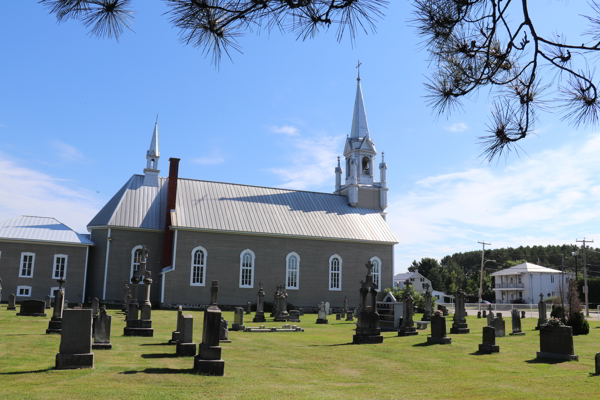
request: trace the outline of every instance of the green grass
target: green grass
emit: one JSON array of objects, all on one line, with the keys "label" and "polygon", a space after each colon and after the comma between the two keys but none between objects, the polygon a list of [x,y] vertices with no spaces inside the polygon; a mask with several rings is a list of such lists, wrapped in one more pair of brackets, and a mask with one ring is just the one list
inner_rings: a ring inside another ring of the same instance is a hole
[{"label": "green grass", "polygon": [[[272,398],[283,399],[372,399],[376,398],[397,399],[592,399],[600,397],[600,377],[590,376],[594,369],[594,356],[600,349],[600,322],[590,321],[590,335],[575,337],[575,349],[580,358],[580,362],[540,363],[533,361],[539,348],[539,333],[534,330],[535,319],[522,320],[526,336],[497,338],[501,353],[492,355],[475,355],[486,319],[469,318],[470,335],[451,335],[453,343],[449,345],[422,346],[429,331],[420,331],[417,337],[397,337],[395,333],[384,333],[384,343],[376,345],[351,345],[354,324],[330,318],[330,325],[315,325],[316,315],[304,315],[299,325],[305,329],[305,333],[257,333],[229,332],[232,343],[222,345],[225,370],[225,377],[210,377],[193,374],[193,358],[174,358],[175,346],[165,345],[175,327],[176,311],[153,311],[155,334],[153,338],[122,337],[124,324],[122,315],[113,310],[112,351],[95,351],[95,369],[58,371],[52,370],[61,336],[44,334],[49,318],[18,317],[3,304],[0,308],[0,399],[182,399],[192,398],[261,399]],[[194,316],[194,339],[200,342],[203,312],[185,312]],[[233,322],[233,312],[224,312],[225,318]],[[510,318],[506,318],[506,327],[510,332]],[[281,323],[266,323],[267,326],[281,326]]]}]

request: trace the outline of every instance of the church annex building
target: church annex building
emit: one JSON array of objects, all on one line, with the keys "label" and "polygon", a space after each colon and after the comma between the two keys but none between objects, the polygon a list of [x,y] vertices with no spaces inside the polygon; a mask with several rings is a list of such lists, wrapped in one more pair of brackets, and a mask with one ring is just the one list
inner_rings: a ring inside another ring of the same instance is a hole
[{"label": "church annex building", "polygon": [[[358,77],[351,132],[345,142],[343,171],[339,158],[335,173],[335,191],[331,194],[197,180],[179,177],[179,159],[170,157],[168,178],[160,177],[159,125],[155,125],[143,175],[134,174],[88,224],[85,262],[76,264],[69,259],[69,272],[80,269],[81,282],[72,282],[67,276],[66,291],[77,292],[81,301],[95,297],[105,302],[123,302],[123,287],[140,267],[141,249],[145,246],[150,250],[146,268],[153,274],[152,301],[167,306],[179,304],[203,305],[210,303],[210,281],[219,280],[219,304],[240,305],[256,301],[259,282],[263,282],[268,297],[279,285],[286,285],[289,303],[299,307],[314,307],[319,301],[329,301],[334,307],[341,306],[346,295],[351,305],[357,306],[359,301],[358,288],[366,273],[365,264],[370,261],[374,263],[373,276],[380,290],[393,285],[393,246],[398,242],[384,220],[387,203],[386,164],[382,156],[379,165],[379,183],[375,176],[377,151],[369,133],[360,80]],[[22,264],[32,259],[29,255],[44,251],[32,247],[36,237],[33,233],[25,258],[20,254],[0,258],[0,277],[4,278],[4,292],[12,293],[22,286],[30,287],[29,298],[43,298],[54,284],[46,281],[50,277],[38,276],[36,267],[28,277],[21,277]],[[11,242],[0,236],[0,254],[10,252]],[[43,224],[29,229],[44,229]]]}]

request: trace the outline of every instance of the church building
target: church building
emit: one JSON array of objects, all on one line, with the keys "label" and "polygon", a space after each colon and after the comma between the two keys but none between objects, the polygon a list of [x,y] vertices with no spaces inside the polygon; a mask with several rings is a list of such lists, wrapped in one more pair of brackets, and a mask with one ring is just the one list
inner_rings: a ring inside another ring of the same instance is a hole
[{"label": "church building", "polygon": [[341,307],[346,295],[352,307],[358,306],[360,281],[365,279],[365,263],[374,262],[373,275],[380,290],[393,285],[393,246],[398,242],[385,221],[387,202],[386,164],[382,156],[379,165],[379,183],[375,175],[377,151],[369,131],[360,80],[358,76],[351,132],[346,141],[344,151],[345,175],[338,156],[338,165],[335,169],[335,190],[332,194],[245,185],[179,177],[179,158],[170,158],[168,178],[159,177],[160,166],[159,125],[155,125],[143,175],[134,174],[87,225],[94,246],[90,248],[86,292],[88,297],[96,297],[105,302],[122,302],[124,285],[140,267],[141,250],[145,245],[149,250],[147,268],[153,278],[152,301],[168,307],[177,304],[200,305],[209,304],[211,280],[219,281],[219,305],[244,305],[249,301],[255,304],[260,283],[264,285],[268,301],[278,285],[285,285],[289,296],[287,301],[297,307],[315,307],[319,301],[328,301],[335,307]]}]

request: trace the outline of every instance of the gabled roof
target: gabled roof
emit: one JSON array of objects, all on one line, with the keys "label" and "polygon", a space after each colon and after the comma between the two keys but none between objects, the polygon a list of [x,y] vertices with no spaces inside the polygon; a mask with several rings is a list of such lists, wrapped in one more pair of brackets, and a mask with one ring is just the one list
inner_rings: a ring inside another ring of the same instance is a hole
[{"label": "gabled roof", "polygon": [[503,270],[492,273],[492,276],[510,275],[514,275],[530,273],[541,273],[554,274],[561,273],[561,271],[549,268],[526,262]]},{"label": "gabled roof", "polygon": [[[178,178],[176,210],[173,228],[256,234],[388,243],[398,243],[395,237],[378,210],[350,207],[345,196],[323,193],[300,191]],[[163,229],[166,209],[167,178],[160,178],[159,188],[142,186],[143,176],[134,175],[87,226],[117,226],[135,228]]]},{"label": "gabled roof", "polygon": [[86,237],[86,235],[79,234],[74,231],[54,218],[48,217],[26,216],[20,216],[1,222],[0,223],[0,239],[20,240],[29,241],[48,242],[67,243],[81,245],[93,245],[93,242]]},{"label": "gabled roof", "polygon": [[417,271],[413,272],[409,272],[400,274],[396,274],[393,278],[394,282],[403,282],[411,278],[421,277],[427,279],[421,274]]}]

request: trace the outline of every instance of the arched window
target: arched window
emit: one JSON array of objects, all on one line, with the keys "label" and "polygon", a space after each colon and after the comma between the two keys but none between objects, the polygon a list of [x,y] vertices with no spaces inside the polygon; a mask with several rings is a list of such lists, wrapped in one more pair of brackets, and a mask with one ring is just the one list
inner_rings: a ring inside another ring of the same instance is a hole
[{"label": "arched window", "polygon": [[329,262],[329,290],[342,291],[342,258],[337,254],[330,257]]},{"label": "arched window", "polygon": [[286,260],[286,289],[299,289],[299,278],[300,258],[298,254],[294,252],[292,252],[287,255]]},{"label": "arched window", "polygon": [[367,156],[364,156],[362,160],[362,166],[363,174],[366,175],[371,175],[370,160],[371,159]]},{"label": "arched window", "polygon": [[254,276],[255,253],[251,250],[248,249],[243,251],[240,255],[240,288],[253,288]]},{"label": "arched window", "polygon": [[199,246],[192,250],[191,255],[191,265],[190,286],[205,286],[206,278],[206,274],[207,252],[203,247]]},{"label": "arched window", "polygon": [[[130,275],[130,279],[133,278],[134,274],[139,271],[141,263],[143,246],[141,245],[137,245],[139,246],[135,246],[132,250],[131,266]],[[144,276],[139,276],[140,280],[140,283],[143,283]]]},{"label": "arched window", "polygon": [[378,257],[374,256],[370,260],[373,265],[372,271],[373,281],[377,286],[377,290],[380,291],[381,289],[381,271],[382,265],[381,261]]}]

